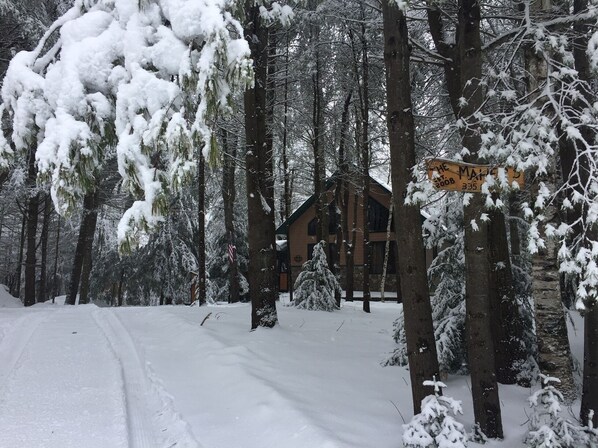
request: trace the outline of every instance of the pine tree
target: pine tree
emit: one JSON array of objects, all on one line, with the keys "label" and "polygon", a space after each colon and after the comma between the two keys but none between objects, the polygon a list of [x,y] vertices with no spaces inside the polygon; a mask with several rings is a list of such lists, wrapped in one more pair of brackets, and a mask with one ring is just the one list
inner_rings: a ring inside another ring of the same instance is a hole
[{"label": "pine tree", "polygon": [[594,447],[598,442],[598,432],[592,428],[592,416],[590,416],[587,428],[577,423],[566,418],[561,415],[564,398],[562,393],[553,385],[560,383],[559,379],[543,375],[541,375],[542,387],[531,395],[529,402],[532,409],[529,426],[530,430],[526,438],[526,445],[532,448],[567,448]]},{"label": "pine tree", "polygon": [[451,415],[463,414],[461,402],[450,397],[442,396],[440,391],[447,386],[434,378],[432,381],[428,380],[424,382],[424,386],[433,388],[435,394],[424,397],[421,404],[421,412],[415,415],[409,423],[403,426],[404,430],[402,439],[404,448],[466,448],[468,439],[463,425],[455,420]]},{"label": "pine tree", "polygon": [[303,266],[301,271],[296,280],[294,287],[294,305],[298,308],[312,310],[332,311],[338,308],[336,301],[335,294],[340,292],[341,288],[335,276],[329,269],[326,255],[323,248],[325,245],[323,241],[314,246],[312,259],[307,261]]},{"label": "pine tree", "polygon": [[[127,250],[144,240],[147,232],[162,223],[168,204],[168,194],[192,178],[196,168],[194,158],[198,147],[211,148],[213,121],[218,114],[230,110],[231,94],[245,88],[252,79],[249,45],[242,36],[242,25],[231,13],[237,11],[238,3],[234,1],[185,2],[183,9],[178,2],[125,0],[121,2],[77,0],[74,6],[52,24],[33,52],[19,52],[10,63],[2,89],[3,104],[0,113],[10,121],[11,129],[0,143],[0,162],[22,156],[32,148],[37,148],[36,162],[41,179],[51,183],[52,195],[57,211],[63,214],[71,212],[85,195],[94,191],[99,173],[107,155],[118,154],[118,168],[126,187],[137,199],[123,215],[118,231],[122,249]],[[59,30],[62,38],[54,45],[53,35]]]}]

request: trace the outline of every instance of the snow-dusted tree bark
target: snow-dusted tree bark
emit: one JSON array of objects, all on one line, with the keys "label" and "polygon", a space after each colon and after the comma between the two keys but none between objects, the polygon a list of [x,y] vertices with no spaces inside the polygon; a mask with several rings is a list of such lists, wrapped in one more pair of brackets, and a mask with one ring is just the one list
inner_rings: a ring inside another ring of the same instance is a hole
[{"label": "snow-dusted tree bark", "polygon": [[505,384],[514,384],[518,382],[518,375],[527,358],[525,351],[523,326],[519,311],[519,306],[516,300],[509,249],[505,217],[501,209],[494,209],[489,212],[490,222],[489,228],[490,262],[490,298],[494,341],[495,347],[495,370],[498,382]]},{"label": "snow-dusted tree bark", "polygon": [[266,93],[268,58],[268,29],[260,13],[260,7],[247,0],[246,5],[246,18],[245,33],[254,63],[254,84],[244,94],[245,114],[246,157],[246,170],[248,209],[248,239],[250,260],[248,276],[252,309],[251,327],[273,327],[277,322],[276,301],[278,290],[278,275],[276,267],[276,246],[275,239],[274,206],[273,153],[266,143],[267,129]]},{"label": "snow-dusted tree bark", "polygon": [[384,59],[386,68],[387,122],[390,144],[394,215],[396,228],[401,230],[397,232],[397,244],[401,249],[398,262],[407,346],[414,412],[419,414],[422,400],[433,392],[432,388],[424,386],[425,381],[434,377],[439,377],[439,372],[426,269],[425,250],[423,240],[419,205],[405,203],[404,199],[411,177],[411,170],[415,163],[415,129],[411,97],[409,59],[410,55],[408,31],[406,17],[394,0],[383,1],[384,33]]},{"label": "snow-dusted tree bark", "polygon": [[[559,245],[557,239],[546,234],[547,226],[558,227],[560,221],[556,204],[550,201],[541,212],[544,221],[536,226],[537,237],[544,240],[544,244],[538,247],[532,258],[532,289],[536,326],[536,334],[538,346],[538,364],[541,373],[550,377],[555,377],[561,379],[561,392],[567,401],[575,400],[575,385],[572,361],[567,331],[565,314],[561,298],[559,265],[558,256]],[[527,87],[535,103],[547,103],[546,98],[542,97],[540,92],[545,88],[548,77],[549,64],[546,55],[537,51],[533,42],[525,48],[525,63],[528,74]],[[537,175],[532,184],[532,199],[538,204],[544,204],[538,195],[547,188],[553,192],[556,188],[556,162],[553,155],[548,155],[547,174],[541,177]],[[538,17],[550,10],[552,3],[536,1],[529,4],[531,17]],[[531,103],[537,107],[541,105]]]},{"label": "snow-dusted tree bark", "polygon": [[[85,260],[91,257],[91,249],[97,223],[98,207],[98,191],[87,194],[84,199],[78,238],[74,257],[69,290],[65,303],[69,305],[75,305],[84,268],[85,262],[89,266],[85,271],[85,275],[88,277],[91,271],[90,260]],[[84,302],[85,304],[87,299],[85,296]]]},{"label": "snow-dusted tree bark", "polygon": [[369,313],[371,293],[370,288],[371,250],[369,232],[369,204],[370,182],[370,117],[370,87],[369,83],[370,73],[368,41],[365,20],[364,1],[360,0],[359,5],[361,25],[359,39],[361,45],[357,46],[352,38],[352,43],[355,67],[354,67],[356,79],[362,78],[357,87],[359,102],[359,112],[356,116],[359,123],[358,129],[360,130],[356,144],[360,147],[361,195],[362,204],[363,240],[363,281],[362,285],[363,297],[363,311]]},{"label": "snow-dusted tree bark", "polygon": [[[593,428],[598,426],[598,297],[592,295],[586,302],[586,310],[584,316],[584,354],[582,396],[580,419],[583,425],[588,425],[591,415]],[[580,95],[585,101],[578,101],[572,104],[580,117],[584,117],[587,105],[592,104],[596,101],[596,92],[592,87],[595,83],[595,78],[592,74],[588,52],[588,41],[595,24],[588,20],[576,23],[574,27],[575,35],[573,46],[574,65],[582,82],[577,89]],[[568,170],[563,167],[563,176],[571,181],[574,191],[572,198],[578,194],[587,197],[587,190],[592,181],[591,177],[597,174],[592,165],[592,155],[584,150],[587,146],[572,139],[568,141],[573,148],[568,153],[576,155],[577,163],[571,163]],[[583,205],[577,205],[574,209],[572,224],[576,234],[584,234],[584,223],[589,224],[586,235],[582,237],[584,247],[590,247],[598,242],[598,224],[595,219],[591,224],[588,214],[593,213]],[[596,142],[597,133],[596,127],[586,126],[582,120],[576,120],[582,136],[586,143]],[[588,0],[574,0],[574,7],[573,12],[579,14],[587,11],[589,4]],[[561,165],[566,158],[561,152]]]},{"label": "snow-dusted tree bark", "polygon": [[35,165],[35,148],[31,148],[28,160],[28,173],[27,184],[29,190],[27,201],[27,218],[26,233],[27,247],[25,261],[25,281],[24,306],[30,306],[36,304],[36,296],[35,292],[36,288],[37,236],[37,232],[39,200],[40,193],[36,191],[36,183],[37,169]]},{"label": "snow-dusted tree bark", "polygon": [[[495,363],[493,338],[491,329],[490,286],[490,268],[488,224],[481,216],[485,208],[485,198],[480,194],[471,194],[464,202],[466,287],[466,318],[469,366],[471,375],[475,422],[486,436],[493,438],[502,438],[503,432],[498,387],[494,370]],[[458,26],[456,38],[459,56],[462,92],[459,110],[459,119],[463,121],[462,143],[470,155],[464,158],[466,162],[481,163],[478,154],[481,146],[481,135],[475,115],[483,104],[482,69],[482,54],[480,30],[481,12],[479,3],[475,0],[459,0]]]},{"label": "snow-dusted tree bark", "polygon": [[[348,141],[349,119],[353,91],[351,88],[345,97],[341,119],[341,124],[338,157],[338,164],[339,170],[336,184],[335,199],[337,217],[336,244],[337,255],[336,259],[340,261],[341,251],[344,250],[347,258],[350,250],[350,246],[348,226],[349,194],[348,184],[350,179],[349,172],[349,165],[346,146]],[[340,308],[341,300],[341,292],[338,292],[337,304]],[[346,278],[348,278],[348,260],[345,264]],[[349,294],[348,288],[347,286],[347,294]],[[351,297],[353,292],[351,288]]]},{"label": "snow-dusted tree bark", "polygon": [[46,301],[48,292],[47,284],[48,258],[48,244],[49,232],[52,209],[52,204],[50,196],[46,194],[43,204],[43,221],[40,238],[41,253],[40,262],[40,276],[39,287],[37,293],[37,301],[38,303]]},{"label": "snow-dusted tree bark", "polygon": [[[319,2],[310,0],[309,6],[313,13],[313,18],[310,24],[310,35],[309,35],[313,66],[311,77],[312,97],[312,129],[311,144],[313,152],[314,172],[314,193],[316,200],[316,241],[324,241],[324,245],[328,245],[329,235],[329,222],[328,201],[326,193],[326,166],[324,142],[324,111],[325,107],[322,80],[323,64],[320,47],[320,25],[315,11]],[[325,253],[329,253],[328,248]]]},{"label": "snow-dusted tree bark", "polygon": [[197,197],[198,208],[197,227],[198,233],[197,264],[196,293],[196,299],[200,305],[206,303],[206,253],[205,230],[205,204],[206,200],[205,195],[206,183],[205,168],[205,160],[203,152],[203,148],[199,148],[197,159],[198,159],[197,166],[198,175],[197,180]]},{"label": "snow-dusted tree bark", "polygon": [[[228,130],[223,130],[222,134],[223,150],[223,168],[222,191],[224,211],[225,230],[228,240],[228,244],[234,246],[235,225],[234,222],[234,205],[236,197],[235,180],[235,174],[236,144],[229,144]],[[228,273],[229,285],[229,295],[228,299],[230,303],[238,302],[240,298],[239,293],[240,292],[238,266],[236,247],[234,256],[231,260],[229,255],[229,269]]]}]

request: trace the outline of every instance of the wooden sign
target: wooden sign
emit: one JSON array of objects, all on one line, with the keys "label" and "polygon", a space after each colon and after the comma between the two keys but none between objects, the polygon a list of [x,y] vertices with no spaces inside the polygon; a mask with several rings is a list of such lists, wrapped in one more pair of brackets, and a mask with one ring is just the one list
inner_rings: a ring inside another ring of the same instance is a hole
[{"label": "wooden sign", "polygon": [[481,192],[481,188],[488,175],[492,175],[494,179],[498,179],[505,175],[510,185],[515,181],[521,189],[524,185],[524,173],[511,168],[506,168],[488,165],[480,165],[462,162],[458,162],[440,158],[426,160],[428,176],[436,189],[443,190],[467,192]]}]

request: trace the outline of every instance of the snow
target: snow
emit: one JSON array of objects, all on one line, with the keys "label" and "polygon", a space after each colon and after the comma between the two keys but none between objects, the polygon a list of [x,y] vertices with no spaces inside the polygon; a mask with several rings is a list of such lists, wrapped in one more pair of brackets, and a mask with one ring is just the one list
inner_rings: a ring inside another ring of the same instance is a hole
[{"label": "snow", "polygon": [[[327,447],[399,447],[404,424],[413,417],[408,372],[404,367],[381,367],[380,363],[393,351],[392,324],[401,309],[401,304],[372,302],[372,314],[361,312],[362,302],[347,302],[335,313],[302,310],[278,304],[280,326],[250,331],[250,305],[244,304],[191,307],[180,306],[113,308],[99,308],[93,305],[0,308],[0,447],[7,447],[184,447],[282,447],[286,448]],[[506,440],[489,442],[491,447],[523,447],[530,390],[514,386],[500,386]],[[455,418],[471,432],[473,413],[468,378],[452,376],[444,381],[449,395],[462,402],[464,414]],[[7,296],[0,295],[3,304]]]},{"label": "snow", "polygon": [[[76,0],[72,8],[54,23],[34,51],[18,53],[11,61],[3,83],[0,116],[10,121],[12,132],[0,138],[0,166],[7,166],[13,159],[34,147],[41,180],[51,183],[52,197],[57,210],[64,215],[77,207],[82,197],[97,187],[97,179],[111,157],[117,156],[119,170],[125,185],[137,199],[123,216],[118,232],[120,244],[131,246],[142,242],[146,232],[162,223],[168,187],[178,185],[190,175],[194,164],[193,148],[201,141],[208,143],[211,138],[210,124],[217,115],[228,111],[233,92],[242,90],[251,82],[252,74],[249,45],[243,37],[242,26],[231,13],[237,5],[231,0],[158,0],[154,2],[140,2],[136,0]],[[49,49],[47,43],[52,31],[61,33],[55,46]],[[280,7],[280,21],[291,14],[284,7]]]},{"label": "snow", "polygon": [[9,293],[8,288],[4,285],[0,285],[0,308],[15,308],[23,306],[20,300],[14,297]]}]

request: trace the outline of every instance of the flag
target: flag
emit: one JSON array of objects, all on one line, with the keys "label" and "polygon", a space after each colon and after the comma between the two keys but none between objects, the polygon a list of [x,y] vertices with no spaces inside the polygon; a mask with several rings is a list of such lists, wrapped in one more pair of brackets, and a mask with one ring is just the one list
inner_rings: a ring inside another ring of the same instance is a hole
[{"label": "flag", "polygon": [[230,243],[228,245],[228,255],[229,261],[231,264],[235,262],[236,254],[236,247],[234,244]]}]

